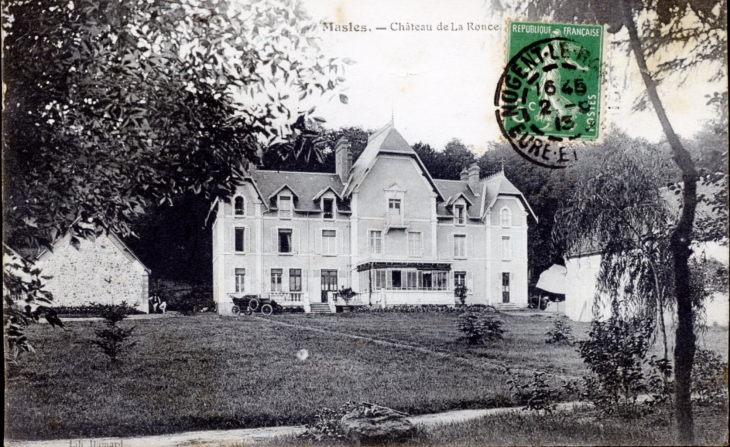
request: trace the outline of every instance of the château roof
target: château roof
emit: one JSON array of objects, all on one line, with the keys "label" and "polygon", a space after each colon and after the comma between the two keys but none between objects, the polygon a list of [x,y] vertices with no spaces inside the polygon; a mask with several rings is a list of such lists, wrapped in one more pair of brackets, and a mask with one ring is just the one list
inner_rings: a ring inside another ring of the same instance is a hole
[{"label": "ch\u00e2teau roof", "polygon": [[[275,207],[275,195],[285,186],[296,193],[294,206],[296,211],[305,212],[320,212],[321,208],[316,201],[328,188],[340,197],[344,187],[339,176],[334,173],[324,173],[254,170],[251,175],[261,194],[269,207]],[[343,203],[337,207],[342,211],[346,211]]]}]

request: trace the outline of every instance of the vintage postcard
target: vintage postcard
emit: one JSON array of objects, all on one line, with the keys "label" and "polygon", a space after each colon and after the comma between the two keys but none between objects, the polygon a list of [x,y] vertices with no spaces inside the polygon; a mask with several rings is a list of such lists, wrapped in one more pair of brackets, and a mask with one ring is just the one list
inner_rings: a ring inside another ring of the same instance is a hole
[{"label": "vintage postcard", "polygon": [[5,398],[4,445],[11,447],[420,445],[433,446],[572,445],[728,445],[728,182],[727,1],[571,0],[139,0],[2,0],[3,72],[3,265]]}]

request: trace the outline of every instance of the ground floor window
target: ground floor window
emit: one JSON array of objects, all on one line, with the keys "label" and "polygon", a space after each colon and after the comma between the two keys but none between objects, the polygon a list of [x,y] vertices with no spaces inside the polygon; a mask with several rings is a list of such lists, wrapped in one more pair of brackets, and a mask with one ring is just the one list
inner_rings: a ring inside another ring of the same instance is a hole
[{"label": "ground floor window", "polygon": [[282,292],[282,283],[283,269],[271,269],[271,292]]},{"label": "ground floor window", "polygon": [[238,293],[245,292],[245,272],[246,274],[245,268],[235,268],[235,292]]},{"label": "ground floor window", "polygon": [[[376,269],[371,271],[360,272],[365,274],[361,279],[361,283],[366,289],[370,283],[373,290],[448,290],[449,286],[448,281],[448,271],[431,271],[411,269]],[[368,278],[367,274],[372,275]]]},{"label": "ground floor window", "polygon": [[302,292],[302,269],[289,269],[289,292]]},{"label": "ground floor window", "polygon": [[462,286],[466,286],[466,272],[460,271],[456,271],[458,272],[454,272],[454,285],[455,287]]}]

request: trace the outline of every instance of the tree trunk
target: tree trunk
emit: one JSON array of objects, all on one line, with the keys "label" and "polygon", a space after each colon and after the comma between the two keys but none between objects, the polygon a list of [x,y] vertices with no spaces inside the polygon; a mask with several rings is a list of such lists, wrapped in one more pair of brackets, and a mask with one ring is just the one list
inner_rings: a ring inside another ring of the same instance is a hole
[{"label": "tree trunk", "polygon": [[629,32],[631,49],[636,59],[652,105],[655,110],[673,153],[673,158],[681,171],[684,184],[681,217],[671,236],[671,250],[673,255],[674,281],[678,321],[674,351],[675,371],[675,410],[679,437],[678,442],[682,445],[694,444],[693,418],[691,404],[691,372],[695,351],[695,336],[693,326],[693,312],[690,285],[690,273],[688,261],[692,252],[690,248],[692,229],[697,201],[696,194],[698,175],[689,153],[683,146],[673,129],[657,92],[656,83],[649,73],[633,15],[632,0],[622,1],[624,17],[623,21]]}]

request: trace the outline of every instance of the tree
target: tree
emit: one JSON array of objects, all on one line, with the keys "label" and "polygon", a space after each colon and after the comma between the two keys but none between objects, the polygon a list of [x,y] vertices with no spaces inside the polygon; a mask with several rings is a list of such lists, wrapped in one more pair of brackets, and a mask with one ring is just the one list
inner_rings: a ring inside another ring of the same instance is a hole
[{"label": "tree", "polygon": [[610,308],[626,320],[643,320],[645,325],[653,331],[659,330],[664,344],[664,361],[668,364],[668,347],[664,316],[665,310],[673,304],[671,286],[673,278],[671,270],[670,235],[677,221],[665,196],[667,191],[661,188],[672,176],[670,161],[658,150],[644,147],[642,141],[632,141],[624,136],[611,138],[602,151],[585,156],[575,168],[579,176],[572,190],[556,213],[552,236],[556,245],[565,248],[567,254],[579,255],[583,252],[597,250],[601,252],[601,262],[596,285],[596,299],[600,301],[605,297]]},{"label": "tree", "polygon": [[133,235],[132,224],[153,204],[172,204],[175,197],[187,193],[226,200],[242,177],[244,161],[256,158],[262,143],[297,150],[293,142],[302,134],[319,97],[337,89],[345,69],[340,61],[325,58],[317,48],[316,26],[295,0],[279,2],[264,0],[241,4],[217,0],[159,0],[144,2],[122,2],[111,0],[52,0],[46,1],[4,0],[3,5],[3,73],[6,86],[3,149],[5,163],[4,214],[7,240],[20,247],[51,247],[52,242],[70,231],[72,244],[78,245],[78,237],[95,237],[111,229],[123,237]]},{"label": "tree", "polygon": [[[727,35],[727,1],[696,0],[676,1],[642,0],[621,0],[618,4],[569,0],[530,0],[513,9],[520,10],[515,16],[526,16],[531,19],[549,15],[556,22],[582,22],[608,24],[608,32],[617,33],[625,27],[628,32],[628,49],[637,63],[646,91],[646,96],[658,118],[672,151],[674,161],[680,170],[683,185],[682,196],[682,210],[678,223],[672,232],[670,245],[674,278],[673,288],[677,303],[677,320],[676,341],[674,354],[676,379],[675,404],[680,443],[689,444],[694,442],[693,420],[690,394],[692,365],[695,349],[695,337],[693,326],[692,291],[690,285],[689,258],[692,252],[690,248],[697,201],[697,189],[698,173],[692,158],[673,128],[656,87],[668,73],[684,73],[710,65],[712,69],[711,80],[724,80],[725,74]],[[655,69],[649,70],[648,60],[652,61]]]}]

